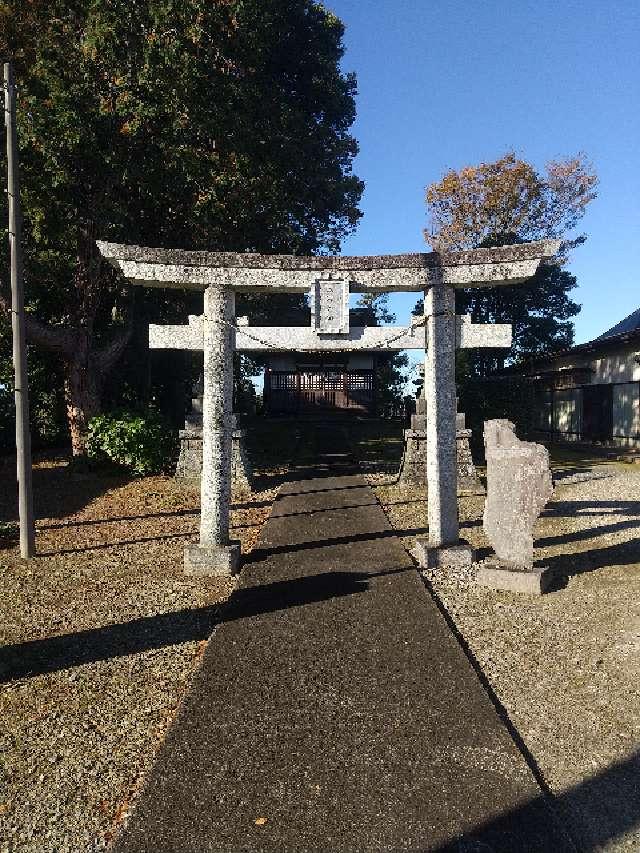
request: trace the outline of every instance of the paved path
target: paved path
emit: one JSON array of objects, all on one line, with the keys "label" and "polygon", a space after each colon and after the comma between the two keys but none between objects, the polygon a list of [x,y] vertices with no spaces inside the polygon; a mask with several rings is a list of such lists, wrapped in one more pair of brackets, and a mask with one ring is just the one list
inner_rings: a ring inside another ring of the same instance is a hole
[{"label": "paved path", "polygon": [[216,631],[205,653],[203,664],[164,745],[145,790],[117,847],[118,853],[184,853],[266,851],[276,853],[394,851],[499,851],[503,853],[564,853],[573,849],[550,815],[540,791],[465,656],[436,607],[365,481],[359,476],[336,476],[292,482],[282,489],[251,563],[243,569],[241,589],[235,594],[225,621]]}]

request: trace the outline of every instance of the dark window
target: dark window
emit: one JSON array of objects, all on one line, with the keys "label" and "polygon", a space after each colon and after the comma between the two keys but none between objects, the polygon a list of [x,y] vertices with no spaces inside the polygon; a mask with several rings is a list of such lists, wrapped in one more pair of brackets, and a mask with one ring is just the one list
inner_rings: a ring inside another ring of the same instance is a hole
[{"label": "dark window", "polygon": [[613,410],[613,404],[612,385],[602,385],[583,386],[583,422],[582,431],[584,440],[589,441],[603,442],[612,440]]}]

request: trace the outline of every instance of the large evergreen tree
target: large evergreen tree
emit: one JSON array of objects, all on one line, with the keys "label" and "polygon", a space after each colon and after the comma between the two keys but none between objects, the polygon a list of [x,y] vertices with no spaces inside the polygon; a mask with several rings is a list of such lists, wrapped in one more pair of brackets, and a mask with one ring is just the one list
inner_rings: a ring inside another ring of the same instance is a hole
[{"label": "large evergreen tree", "polygon": [[[219,250],[311,253],[336,249],[358,220],[362,183],[350,172],[357,145],[348,132],[355,116],[355,79],[341,72],[343,26],[318,3],[307,0],[17,0],[10,4],[0,1],[0,54],[14,60],[19,84],[19,141],[21,154],[29,340],[61,359],[74,454],[82,454],[88,419],[99,411],[102,386],[124,351],[133,326],[133,303],[122,283],[96,253],[95,238],[141,244]],[[8,321],[7,268],[0,272],[0,309]],[[6,223],[5,202],[0,199],[0,223]]]}]

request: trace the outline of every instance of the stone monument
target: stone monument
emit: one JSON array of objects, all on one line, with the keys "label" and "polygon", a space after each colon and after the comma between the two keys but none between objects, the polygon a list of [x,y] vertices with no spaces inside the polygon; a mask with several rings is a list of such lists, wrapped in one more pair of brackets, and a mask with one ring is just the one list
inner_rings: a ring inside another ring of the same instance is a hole
[{"label": "stone monument", "polygon": [[[404,450],[397,482],[422,486],[427,485],[426,467],[427,453],[427,439],[426,426],[427,416],[423,385],[420,385],[416,401],[416,412],[411,417],[411,428],[404,431]],[[466,428],[464,413],[456,412],[456,442],[457,496],[484,495],[485,491],[478,477],[470,448],[471,430]],[[424,376],[424,365],[418,365],[419,376]]]},{"label": "stone monument", "polygon": [[538,569],[533,567],[533,528],[540,514],[553,492],[548,451],[540,444],[520,441],[515,434],[515,425],[507,420],[485,421],[484,434],[487,468],[487,495],[484,512],[483,527],[495,551],[497,562],[484,564],[478,573],[478,583],[492,588],[540,594],[547,590],[552,579],[551,571],[547,568]]}]

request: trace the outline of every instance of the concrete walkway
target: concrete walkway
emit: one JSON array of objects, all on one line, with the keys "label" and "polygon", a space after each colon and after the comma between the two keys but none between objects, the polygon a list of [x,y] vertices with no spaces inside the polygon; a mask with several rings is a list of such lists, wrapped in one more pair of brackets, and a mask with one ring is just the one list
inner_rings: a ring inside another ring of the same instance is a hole
[{"label": "concrete walkway", "polygon": [[226,620],[213,635],[194,683],[158,757],[155,767],[117,848],[118,853],[186,853],[259,851],[363,853],[367,851],[499,851],[503,853],[563,853],[574,849],[553,818],[536,783],[463,652],[428,593],[370,490],[360,476],[333,476],[292,482],[282,489],[251,563],[243,569],[241,588],[233,597]]}]

